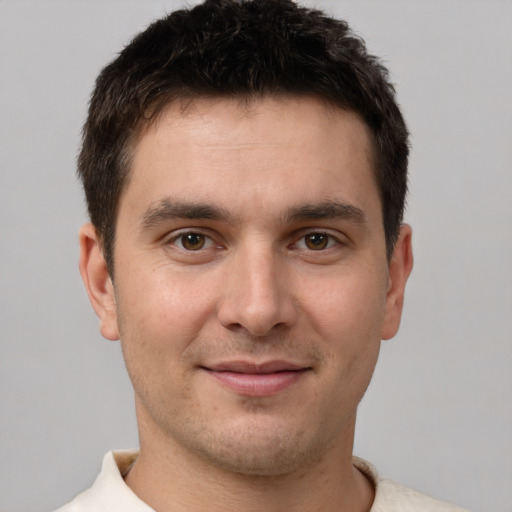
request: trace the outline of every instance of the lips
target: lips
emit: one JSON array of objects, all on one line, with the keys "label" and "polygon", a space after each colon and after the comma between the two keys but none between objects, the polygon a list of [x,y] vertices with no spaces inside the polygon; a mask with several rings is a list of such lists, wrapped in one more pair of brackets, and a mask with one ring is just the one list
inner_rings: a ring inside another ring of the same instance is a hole
[{"label": "lips", "polygon": [[274,360],[260,363],[245,361],[235,361],[223,362],[203,368],[208,374],[224,387],[242,396],[254,396],[261,397],[274,395],[293,385],[305,375],[311,368],[298,365],[290,362]]}]

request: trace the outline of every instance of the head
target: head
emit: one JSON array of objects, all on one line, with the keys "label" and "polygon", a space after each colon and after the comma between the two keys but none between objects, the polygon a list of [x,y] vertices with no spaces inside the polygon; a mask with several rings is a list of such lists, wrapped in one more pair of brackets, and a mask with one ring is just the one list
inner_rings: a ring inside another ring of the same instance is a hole
[{"label": "head", "polygon": [[142,453],[169,453],[242,474],[283,475],[316,465],[335,464],[341,450],[347,458],[349,469],[356,410],[370,380],[382,340],[395,336],[400,320],[405,283],[411,268],[410,229],[401,222],[406,183],[407,133],[383,69],[344,24],[282,0],[263,0],[254,2],[210,1],[189,11],[179,11],[155,23],[140,35],[101,73],[91,103],[80,162],[92,220],[81,232],[81,271],[104,338],[121,341],[124,358],[135,392]]},{"label": "head", "polygon": [[243,2],[232,0],[208,0],[192,9],[176,11],[152,24],[129,44],[114,61],[104,68],[97,80],[83,134],[83,144],[78,163],[78,172],[83,182],[90,216],[100,238],[110,274],[114,272],[114,247],[116,236],[116,222],[120,198],[129,181],[133,152],[139,139],[167,105],[178,102],[184,110],[193,99],[222,98],[249,101],[267,97],[313,96],[333,107],[357,114],[366,125],[371,136],[374,178],[380,195],[387,255],[391,257],[402,221],[407,185],[408,133],[386,70],[375,57],[367,53],[364,42],[352,33],[345,22],[332,19],[321,12],[304,8],[289,0],[258,0]]}]

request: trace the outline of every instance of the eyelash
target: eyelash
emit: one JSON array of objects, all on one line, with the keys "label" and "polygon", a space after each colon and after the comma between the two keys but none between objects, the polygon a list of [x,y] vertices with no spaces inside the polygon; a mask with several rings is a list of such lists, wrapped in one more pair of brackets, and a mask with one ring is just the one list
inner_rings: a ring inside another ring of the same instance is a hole
[{"label": "eyelash", "polygon": [[[212,248],[215,243],[212,237],[200,231],[189,230],[180,232],[176,234],[165,243],[172,245],[183,251],[190,253],[197,253]],[[338,238],[331,234],[324,231],[318,231],[312,230],[303,234],[293,243],[288,247],[297,248],[310,252],[321,252],[326,251],[337,245],[343,244]],[[202,244],[196,249],[184,247],[185,237],[197,236],[202,238]],[[318,244],[318,248],[313,248],[308,245],[308,236],[311,243]],[[319,237],[322,239],[315,242],[314,237]],[[326,245],[322,246],[323,240],[326,240]],[[297,247],[302,243],[303,247]]]},{"label": "eyelash", "polygon": [[[329,233],[322,231],[310,231],[307,233],[302,235],[293,245],[297,246],[300,242],[304,242],[305,247],[302,249],[308,250],[312,252],[322,252],[332,248],[340,244],[339,239]],[[314,241],[314,237],[324,237],[318,244],[318,248],[313,248],[308,245],[308,240],[315,245],[318,243]],[[326,246],[320,246],[325,239],[326,241]]]},{"label": "eyelash", "polygon": [[[213,238],[199,231],[190,231],[184,231],[174,235],[174,236],[165,243],[173,245],[184,251],[192,253],[211,248],[214,244]],[[186,236],[195,236],[202,237],[203,241],[202,245],[196,249],[187,249],[183,244]],[[207,245],[207,247],[204,246]]]}]

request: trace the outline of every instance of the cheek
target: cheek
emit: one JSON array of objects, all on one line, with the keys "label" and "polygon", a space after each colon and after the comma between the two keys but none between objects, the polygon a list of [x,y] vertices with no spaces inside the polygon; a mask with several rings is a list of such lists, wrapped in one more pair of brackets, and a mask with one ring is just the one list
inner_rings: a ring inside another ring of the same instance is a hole
[{"label": "cheek", "polygon": [[132,271],[133,279],[123,281],[116,291],[119,329],[124,351],[135,352],[144,357],[164,358],[182,353],[193,340],[197,338],[215,307],[215,298],[211,287],[203,285],[202,281],[174,272],[162,272],[161,268],[158,272],[141,273]]},{"label": "cheek", "polygon": [[303,290],[301,302],[308,313],[307,315],[312,323],[314,329],[318,331],[322,339],[328,339],[350,345],[351,340],[359,345],[365,341],[380,340],[380,333],[384,317],[386,302],[386,288],[384,280],[380,274],[362,270],[358,273],[350,272],[327,276],[313,287],[309,286]]},{"label": "cheek", "polygon": [[358,403],[369,383],[379,354],[381,338],[380,334],[384,318],[386,289],[382,275],[366,272],[359,274],[348,275],[338,279],[331,278],[316,289],[322,289],[322,293],[310,293],[308,303],[308,317],[317,336],[321,340],[327,365],[326,372],[332,379],[331,384],[335,390],[341,386],[348,394],[335,395],[341,400],[352,400]]}]

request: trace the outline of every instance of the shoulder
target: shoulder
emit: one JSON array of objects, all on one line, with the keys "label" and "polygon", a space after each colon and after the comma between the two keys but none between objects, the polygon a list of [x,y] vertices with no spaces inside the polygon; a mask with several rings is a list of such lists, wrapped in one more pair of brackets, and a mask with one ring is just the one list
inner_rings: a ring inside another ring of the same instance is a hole
[{"label": "shoulder", "polygon": [[428,496],[392,481],[380,478],[375,467],[368,462],[355,456],[353,462],[354,466],[368,478],[375,490],[375,498],[370,512],[468,512],[463,509],[451,504]]},{"label": "shoulder", "polygon": [[95,503],[94,494],[91,490],[92,489],[88,489],[76,496],[72,501],[57,509],[55,512],[82,512],[92,510],[98,505]]},{"label": "shoulder", "polygon": [[452,504],[433,498],[389,480],[379,480],[374,505],[370,512],[465,512],[464,510]]}]

